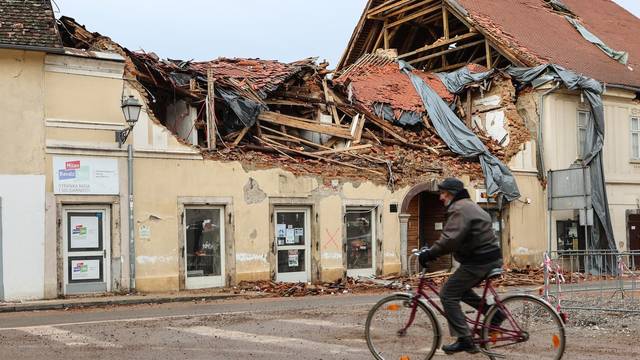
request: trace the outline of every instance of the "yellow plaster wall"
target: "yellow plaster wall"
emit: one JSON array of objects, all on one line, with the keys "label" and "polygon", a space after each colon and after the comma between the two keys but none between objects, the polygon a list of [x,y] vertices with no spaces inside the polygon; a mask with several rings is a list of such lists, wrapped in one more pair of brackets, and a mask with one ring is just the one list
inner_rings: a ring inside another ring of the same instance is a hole
[{"label": "yellow plaster wall", "polygon": [[43,174],[45,165],[44,152],[44,129],[43,116],[44,102],[43,79],[44,53],[13,50],[0,50],[0,91],[3,95],[0,99],[0,153],[3,154],[0,160],[0,174]]}]

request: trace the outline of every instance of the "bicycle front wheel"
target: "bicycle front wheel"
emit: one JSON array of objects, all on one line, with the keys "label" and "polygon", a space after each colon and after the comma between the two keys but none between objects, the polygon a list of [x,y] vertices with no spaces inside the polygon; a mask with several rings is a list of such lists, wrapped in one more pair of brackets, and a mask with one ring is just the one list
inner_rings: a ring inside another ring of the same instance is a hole
[{"label": "bicycle front wheel", "polygon": [[410,322],[413,309],[413,300],[409,294],[397,294],[382,298],[369,312],[365,326],[365,334],[368,347],[377,360],[416,360],[431,359],[440,343],[440,329],[434,313],[423,302],[418,302],[413,321]]},{"label": "bicycle front wheel", "polygon": [[562,358],[565,347],[565,332],[564,325],[559,315],[549,304],[537,297],[528,295],[516,295],[507,297],[500,301],[504,308],[510,315],[500,324],[499,328],[490,328],[489,325],[499,312],[499,308],[496,304],[489,309],[484,320],[483,339],[484,349],[488,352],[496,355],[501,358],[516,359],[556,360]]}]

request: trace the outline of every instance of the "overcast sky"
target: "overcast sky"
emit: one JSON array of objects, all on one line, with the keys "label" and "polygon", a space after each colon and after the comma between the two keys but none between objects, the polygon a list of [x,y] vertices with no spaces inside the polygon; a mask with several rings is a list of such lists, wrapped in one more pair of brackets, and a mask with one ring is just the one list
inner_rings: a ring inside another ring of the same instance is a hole
[{"label": "overcast sky", "polygon": [[[57,17],[64,15],[72,17],[92,31],[96,31],[133,50],[153,51],[163,58],[207,60],[219,57],[256,57],[264,59],[275,59],[287,62],[313,56],[329,60],[333,68],[340,58],[367,1],[363,0],[324,0],[320,1],[298,0],[88,0],[54,0],[60,9]],[[636,15],[640,18],[640,0],[614,0]]]}]

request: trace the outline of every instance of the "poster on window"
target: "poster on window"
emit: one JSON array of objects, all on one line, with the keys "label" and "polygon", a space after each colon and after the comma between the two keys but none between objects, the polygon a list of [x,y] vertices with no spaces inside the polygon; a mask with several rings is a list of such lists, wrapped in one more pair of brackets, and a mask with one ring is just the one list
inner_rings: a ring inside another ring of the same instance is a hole
[{"label": "poster on window", "polygon": [[299,255],[297,250],[290,250],[288,254],[288,266],[291,267],[298,267],[299,265]]},{"label": "poster on window", "polygon": [[70,281],[82,282],[87,281],[102,281],[101,270],[101,259],[70,259]]},{"label": "poster on window", "polygon": [[82,215],[84,216],[73,215],[69,216],[69,250],[86,249],[101,249],[100,238],[100,223],[99,214],[91,215]]},{"label": "poster on window", "polygon": [[106,195],[115,195],[119,194],[119,186],[118,163],[117,159],[107,158],[75,157],[71,157],[53,156],[53,172],[54,194],[83,194]]}]

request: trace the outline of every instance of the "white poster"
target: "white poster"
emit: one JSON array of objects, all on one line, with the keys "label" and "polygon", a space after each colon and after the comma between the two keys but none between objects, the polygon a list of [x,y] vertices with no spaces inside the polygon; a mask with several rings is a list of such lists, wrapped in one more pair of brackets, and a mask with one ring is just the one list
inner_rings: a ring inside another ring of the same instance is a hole
[{"label": "white poster", "polygon": [[286,244],[295,244],[295,233],[294,229],[290,228],[287,228],[286,231]]},{"label": "white poster", "polygon": [[71,157],[67,157],[53,156],[53,172],[54,194],[86,194],[109,195],[115,195],[119,194],[119,184],[118,163],[117,159],[107,158]]},{"label": "white poster", "polygon": [[297,252],[297,250],[295,254],[293,254],[289,253],[288,258],[288,266],[291,267],[298,267],[299,265],[299,256]]},{"label": "white poster", "polygon": [[286,237],[286,225],[284,224],[277,224],[276,227],[276,235],[278,238],[282,238]]},{"label": "white poster", "polygon": [[85,259],[83,260],[71,260],[71,281],[86,280],[100,280],[100,260],[92,260]]},{"label": "white poster", "polygon": [[96,249],[100,249],[99,236],[99,224],[98,217],[94,216],[71,216],[69,225],[70,227],[70,250],[87,248]]}]

